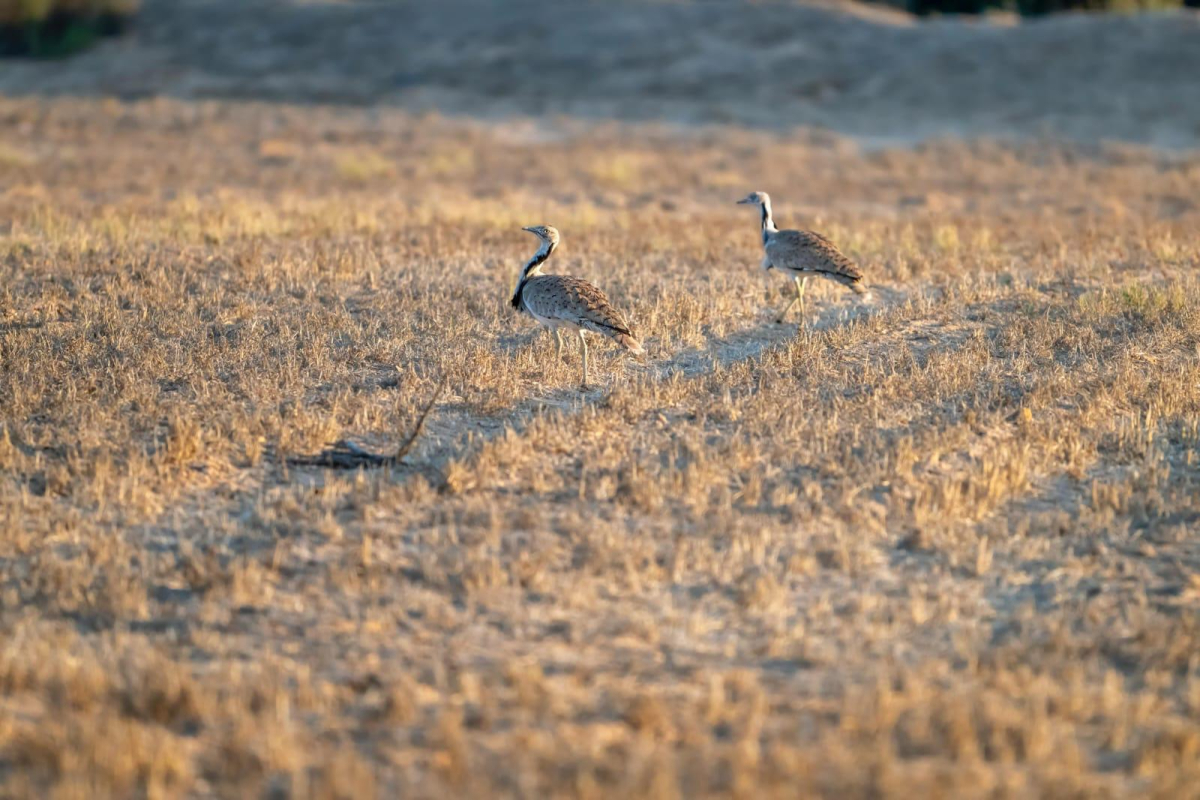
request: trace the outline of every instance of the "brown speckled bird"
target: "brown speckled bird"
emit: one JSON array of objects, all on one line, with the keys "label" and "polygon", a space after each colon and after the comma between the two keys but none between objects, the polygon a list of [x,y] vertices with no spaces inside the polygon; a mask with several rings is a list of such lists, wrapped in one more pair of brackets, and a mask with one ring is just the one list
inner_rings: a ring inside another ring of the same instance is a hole
[{"label": "brown speckled bird", "polygon": [[540,323],[554,332],[557,344],[557,356],[562,357],[561,328],[578,331],[583,355],[583,388],[588,386],[588,350],[584,332],[590,331],[602,334],[616,341],[634,354],[641,355],[644,351],[623,315],[612,307],[604,293],[586,280],[569,276],[540,274],[542,266],[558,245],[560,238],[558,231],[552,226],[531,226],[522,229],[536,235],[541,242],[540,248],[524,267],[511,300],[511,305],[519,311],[526,311]]},{"label": "brown speckled bird", "polygon": [[781,322],[794,305],[800,303],[803,316],[804,291],[807,283],[807,274],[815,274],[845,285],[865,300],[869,300],[869,292],[864,284],[862,271],[828,239],[816,232],[792,230],[778,230],[773,220],[770,197],[766,192],[753,192],[737,204],[752,204],[760,206],[764,255],[761,266],[766,270],[777,269],[794,277],[797,295],[778,316],[777,322]]}]

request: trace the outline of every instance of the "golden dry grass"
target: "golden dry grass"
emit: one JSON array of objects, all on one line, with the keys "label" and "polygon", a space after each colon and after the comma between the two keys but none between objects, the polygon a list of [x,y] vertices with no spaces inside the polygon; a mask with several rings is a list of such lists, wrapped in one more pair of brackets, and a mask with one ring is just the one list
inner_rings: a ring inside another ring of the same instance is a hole
[{"label": "golden dry grass", "polygon": [[[223,103],[3,100],[0,193],[0,794],[18,796],[718,796],[1194,796],[1200,781],[1200,298],[1200,158],[1115,147],[943,142],[867,153],[836,137],[512,121],[487,127],[434,117]],[[555,364],[552,339],[505,306],[534,222],[557,224],[565,238],[554,267],[595,280],[631,316],[648,344],[645,364],[596,346],[593,391],[578,393],[578,352]],[[780,222],[821,228],[866,267],[880,302],[863,308],[835,287],[812,286],[808,331],[771,324],[787,286],[759,272],[755,217],[732,201],[754,188],[774,192]],[[343,437],[383,449],[396,444],[443,375],[449,384],[406,467],[352,474],[287,468],[285,460]]]}]

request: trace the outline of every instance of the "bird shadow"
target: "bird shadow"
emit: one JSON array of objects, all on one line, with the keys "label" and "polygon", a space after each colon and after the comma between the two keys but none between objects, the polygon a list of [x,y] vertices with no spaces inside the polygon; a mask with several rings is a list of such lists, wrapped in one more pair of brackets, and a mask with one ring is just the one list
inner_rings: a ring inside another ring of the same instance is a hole
[{"label": "bird shadow", "polygon": [[543,329],[533,329],[526,331],[499,336],[495,341],[495,347],[498,352],[510,358],[529,348],[538,346],[538,338],[547,337],[550,343],[549,347],[553,348],[553,334]]},{"label": "bird shadow", "polygon": [[690,377],[708,373],[717,368],[758,357],[769,348],[790,340],[804,332],[810,334],[831,330],[860,322],[898,306],[909,296],[905,293],[884,287],[877,291],[874,287],[875,298],[870,302],[860,302],[849,306],[838,303],[823,304],[816,314],[809,314],[802,320],[799,314],[782,322],[776,321],[777,309],[763,308],[754,325],[739,329],[724,336],[710,338],[703,347],[694,347],[679,351],[669,358],[651,364],[657,379],[677,374]]}]

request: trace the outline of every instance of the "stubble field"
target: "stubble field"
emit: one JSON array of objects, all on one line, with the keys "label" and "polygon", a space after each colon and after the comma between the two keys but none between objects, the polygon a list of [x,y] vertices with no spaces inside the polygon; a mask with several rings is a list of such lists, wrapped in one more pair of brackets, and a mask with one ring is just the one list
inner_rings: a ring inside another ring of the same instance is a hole
[{"label": "stubble field", "polygon": [[[231,102],[4,99],[0,111],[0,792],[6,796],[695,796],[1194,796],[1200,783],[1200,239],[1200,157],[1117,146],[939,141],[900,150],[866,150],[832,135],[518,119],[489,124],[402,113]],[[519,267],[536,246],[522,225],[556,224],[565,238],[547,269],[592,279],[631,317],[649,352],[639,363],[606,342],[592,348],[593,389],[580,392],[577,348],[556,363],[552,338],[506,305]],[[823,230],[864,267],[877,300],[865,306],[837,286],[811,283],[807,325],[773,323],[788,285],[760,271],[756,215],[733,201],[758,188],[773,193],[779,224]],[[381,452],[398,445],[442,379],[446,384],[411,455],[397,468],[346,473],[287,465],[344,437]]]}]

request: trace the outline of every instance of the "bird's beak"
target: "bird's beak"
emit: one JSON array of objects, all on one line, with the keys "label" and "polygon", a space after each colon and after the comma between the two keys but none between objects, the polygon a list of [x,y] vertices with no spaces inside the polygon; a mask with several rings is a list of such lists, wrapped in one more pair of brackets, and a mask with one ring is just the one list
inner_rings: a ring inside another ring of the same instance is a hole
[{"label": "bird's beak", "polygon": [[751,198],[744,198],[736,202],[736,204],[749,204],[753,202]]},{"label": "bird's beak", "polygon": [[525,231],[529,232],[533,232],[533,228],[531,227],[523,227],[522,230]]}]

